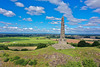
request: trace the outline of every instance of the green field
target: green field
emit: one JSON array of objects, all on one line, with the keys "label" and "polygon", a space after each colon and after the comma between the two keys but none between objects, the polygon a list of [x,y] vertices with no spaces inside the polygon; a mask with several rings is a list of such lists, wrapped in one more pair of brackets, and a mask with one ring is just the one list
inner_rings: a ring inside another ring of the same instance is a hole
[{"label": "green field", "polygon": [[8,45],[9,44],[18,44],[16,43],[21,44],[34,43],[34,44],[41,43],[49,43],[47,42],[54,43],[58,43],[55,41],[53,41],[44,37],[1,37],[0,40],[0,44]]},{"label": "green field", "polygon": [[[61,49],[58,50],[54,49],[50,44],[49,46],[44,48],[28,51],[20,51],[4,50],[0,50],[0,67],[56,67],[54,66],[59,67],[85,67],[83,66],[82,66],[83,60],[87,59],[90,60],[92,59],[98,66],[99,67],[100,63],[100,49],[96,47],[77,47],[74,49],[65,49],[61,50]],[[53,41],[50,39],[48,39],[44,37],[2,37],[4,38],[0,38],[0,44],[2,44],[6,45],[19,43],[23,44],[34,43],[34,44],[43,43],[47,44],[50,43],[57,43],[57,41]],[[19,65],[15,65],[14,61],[15,62],[18,60],[11,61],[9,60],[8,62],[4,62],[5,58],[9,58],[10,59],[16,57],[14,56],[19,56],[21,60],[22,59],[28,60],[30,59],[31,61],[36,60],[37,60],[37,62],[36,66],[32,65],[32,66],[28,64],[25,66]],[[16,49],[19,47],[13,46],[15,47],[11,47],[9,48],[15,49],[16,47]],[[34,48],[33,49],[37,46],[33,46],[31,47],[30,45],[30,49]],[[81,64],[81,66],[76,66],[80,64]],[[68,66],[63,66],[65,65],[70,65]],[[24,49],[25,47],[27,48],[29,47],[25,46]],[[21,46],[20,48],[22,48]],[[93,64],[92,62],[91,64]]]}]

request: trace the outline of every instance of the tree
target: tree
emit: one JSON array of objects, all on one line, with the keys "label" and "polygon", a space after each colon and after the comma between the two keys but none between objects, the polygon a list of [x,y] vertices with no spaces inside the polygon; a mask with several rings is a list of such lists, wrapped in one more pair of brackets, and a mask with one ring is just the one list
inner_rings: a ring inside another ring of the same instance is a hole
[{"label": "tree", "polygon": [[92,44],[92,46],[99,46],[100,44],[98,41],[94,41]]},{"label": "tree", "polygon": [[90,45],[91,44],[87,43],[83,40],[82,40],[78,43],[78,47],[89,47]]}]

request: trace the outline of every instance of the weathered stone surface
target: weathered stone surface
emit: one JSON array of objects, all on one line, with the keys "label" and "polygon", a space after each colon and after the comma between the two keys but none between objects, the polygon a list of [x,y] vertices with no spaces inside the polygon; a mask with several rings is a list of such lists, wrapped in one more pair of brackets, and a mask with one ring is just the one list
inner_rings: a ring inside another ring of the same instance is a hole
[{"label": "weathered stone surface", "polygon": [[54,47],[56,49],[65,49],[76,48],[72,46],[71,45],[66,43],[65,34],[65,28],[64,21],[64,17],[62,17],[61,22],[61,32],[59,42],[60,43],[52,45],[52,47]]}]

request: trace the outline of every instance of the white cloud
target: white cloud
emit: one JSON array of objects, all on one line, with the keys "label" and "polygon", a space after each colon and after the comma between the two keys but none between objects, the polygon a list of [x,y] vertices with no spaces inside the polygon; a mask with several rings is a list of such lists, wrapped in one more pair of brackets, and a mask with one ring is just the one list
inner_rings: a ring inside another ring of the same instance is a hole
[{"label": "white cloud", "polygon": [[100,0],[86,0],[85,3],[88,7],[93,8],[100,8]]},{"label": "white cloud", "polygon": [[33,28],[28,28],[31,30],[33,30]]},{"label": "white cloud", "polygon": [[65,3],[61,0],[38,0],[41,1],[49,1],[49,2],[58,6],[59,7],[55,8],[55,10],[61,12],[59,13],[63,13],[66,18],[67,16],[67,20],[69,20],[69,22],[73,23],[77,23],[85,21],[88,21],[85,19],[79,19],[75,18],[72,14],[72,10],[69,8],[69,4],[67,3],[68,4]]},{"label": "white cloud", "polygon": [[56,18],[52,16],[51,17],[47,16],[46,15],[46,19],[53,20],[61,20],[61,18]]},{"label": "white cloud", "polygon": [[16,2],[18,0],[11,0],[12,2]]},{"label": "white cloud", "polygon": [[88,7],[87,6],[83,6],[83,8],[82,6],[80,10],[87,10]]},{"label": "white cloud", "polygon": [[15,13],[11,12],[13,11],[10,11],[0,8],[0,14],[3,14],[4,16],[11,17],[15,16]]},{"label": "white cloud", "polygon": [[87,4],[85,5],[91,9],[96,9],[92,11],[95,12],[100,13],[100,0],[87,0],[83,3]]},{"label": "white cloud", "polygon": [[24,4],[19,2],[15,2],[16,6],[23,7],[24,7]]},{"label": "white cloud", "polygon": [[59,21],[53,21],[48,23],[52,24],[59,24],[61,22]]},{"label": "white cloud", "polygon": [[19,16],[17,17],[21,18],[23,17]]},{"label": "white cloud", "polygon": [[100,13],[100,8],[93,11],[94,12]]},{"label": "white cloud", "polygon": [[12,24],[10,23],[8,23],[1,21],[0,22],[0,23],[8,25]]},{"label": "white cloud", "polygon": [[95,23],[89,23],[87,24],[83,25],[85,26],[97,26],[97,24]]},{"label": "white cloud", "polygon": [[98,26],[100,23],[100,18],[98,17],[91,17],[88,22],[88,23],[83,26]]},{"label": "white cloud", "polygon": [[23,20],[28,21],[32,21],[32,19],[30,18],[23,18]]},{"label": "white cloud", "polygon": [[45,13],[44,8],[45,7],[33,6],[28,7],[30,8],[26,8],[24,9],[28,11],[27,14],[34,15],[42,15],[40,14]]}]

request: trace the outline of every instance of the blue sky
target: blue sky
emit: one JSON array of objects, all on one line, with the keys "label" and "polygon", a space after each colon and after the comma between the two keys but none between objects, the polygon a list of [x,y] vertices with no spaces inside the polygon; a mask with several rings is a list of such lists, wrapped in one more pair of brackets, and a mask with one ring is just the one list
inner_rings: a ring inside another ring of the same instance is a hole
[{"label": "blue sky", "polygon": [[66,34],[100,34],[100,0],[0,0],[0,33],[60,33],[60,27],[61,17],[64,16],[65,22],[65,28]]}]

